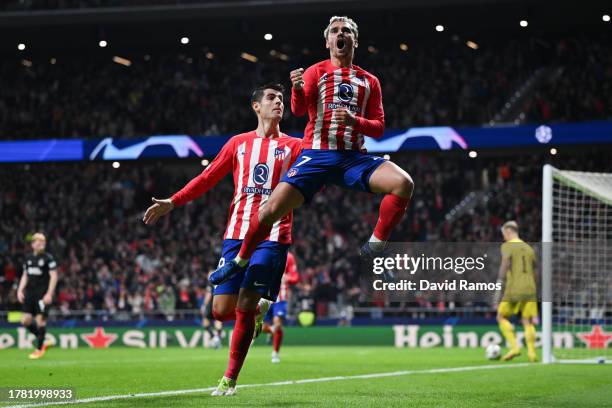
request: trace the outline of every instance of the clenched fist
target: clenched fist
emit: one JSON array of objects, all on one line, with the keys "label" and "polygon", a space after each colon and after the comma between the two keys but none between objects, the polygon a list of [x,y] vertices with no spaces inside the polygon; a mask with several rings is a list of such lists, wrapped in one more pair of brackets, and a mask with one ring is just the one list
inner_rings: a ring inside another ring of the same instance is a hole
[{"label": "clenched fist", "polygon": [[303,67],[298,69],[290,71],[290,78],[292,83],[293,89],[299,90],[303,89],[304,84],[303,75],[304,71]]},{"label": "clenched fist", "polygon": [[354,114],[349,111],[345,108],[339,108],[335,111],[334,115],[337,121],[342,124],[347,125],[354,125],[356,121],[356,118]]}]

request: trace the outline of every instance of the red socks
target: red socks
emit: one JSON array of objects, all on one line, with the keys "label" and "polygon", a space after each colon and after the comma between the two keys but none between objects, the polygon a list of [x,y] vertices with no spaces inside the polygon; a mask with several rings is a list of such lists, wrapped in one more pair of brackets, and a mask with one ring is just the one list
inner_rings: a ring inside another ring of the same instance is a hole
[{"label": "red socks", "polygon": [[273,350],[278,353],[283,339],[283,335],[284,335],[282,327],[278,327],[273,333]]},{"label": "red socks", "polygon": [[256,248],[270,233],[272,227],[259,222],[259,216],[257,215],[252,217],[251,216],[249,227],[244,239],[240,250],[238,256],[243,259],[249,259]]},{"label": "red socks", "polygon": [[231,341],[228,367],[225,373],[226,377],[236,380],[238,376],[248,352],[253,336],[255,325],[255,311],[240,309],[236,308],[236,321]]},{"label": "red socks", "polygon": [[393,194],[386,194],[380,204],[379,217],[374,232],[374,236],[382,241],[387,241],[389,238],[394,227],[396,227],[402,219],[406,212],[409,201],[409,199],[400,197]]},{"label": "red socks", "polygon": [[233,310],[229,313],[224,315],[218,313],[213,310],[212,314],[214,319],[223,322],[227,321],[236,320],[236,314],[235,310]]}]

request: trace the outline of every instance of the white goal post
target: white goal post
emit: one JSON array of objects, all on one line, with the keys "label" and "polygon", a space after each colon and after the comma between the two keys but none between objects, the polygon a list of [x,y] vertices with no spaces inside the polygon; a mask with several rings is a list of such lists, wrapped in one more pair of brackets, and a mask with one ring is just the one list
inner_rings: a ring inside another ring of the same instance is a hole
[{"label": "white goal post", "polygon": [[595,362],[599,363],[612,362],[611,348],[612,344],[612,173],[598,173],[560,170],[545,164],[543,171],[542,208],[542,357],[543,363],[560,362]]}]

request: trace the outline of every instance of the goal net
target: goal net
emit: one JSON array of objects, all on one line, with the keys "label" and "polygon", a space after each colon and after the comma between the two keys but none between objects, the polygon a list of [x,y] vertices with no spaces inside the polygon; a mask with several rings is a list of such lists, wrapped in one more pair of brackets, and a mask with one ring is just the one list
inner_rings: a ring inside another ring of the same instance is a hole
[{"label": "goal net", "polygon": [[546,164],[543,177],[542,250],[542,337],[544,362],[612,362],[611,350],[612,344],[612,173],[595,173],[560,170]]}]

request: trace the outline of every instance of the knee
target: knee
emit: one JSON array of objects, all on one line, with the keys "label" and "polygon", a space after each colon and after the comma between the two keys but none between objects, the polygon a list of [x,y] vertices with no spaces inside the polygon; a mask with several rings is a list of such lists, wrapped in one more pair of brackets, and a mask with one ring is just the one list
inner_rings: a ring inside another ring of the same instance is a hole
[{"label": "knee", "polygon": [[414,182],[409,174],[406,173],[400,177],[397,183],[396,190],[395,194],[402,197],[406,198],[410,198],[412,196],[414,189]]},{"label": "knee", "polygon": [[213,304],[212,315],[215,320],[222,321],[232,320],[235,313],[234,309],[234,305],[220,304]]}]

